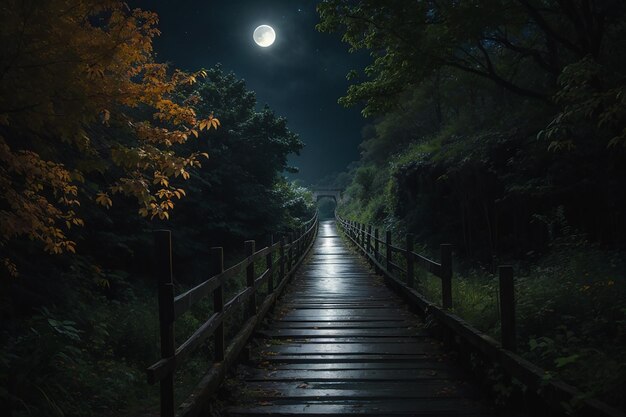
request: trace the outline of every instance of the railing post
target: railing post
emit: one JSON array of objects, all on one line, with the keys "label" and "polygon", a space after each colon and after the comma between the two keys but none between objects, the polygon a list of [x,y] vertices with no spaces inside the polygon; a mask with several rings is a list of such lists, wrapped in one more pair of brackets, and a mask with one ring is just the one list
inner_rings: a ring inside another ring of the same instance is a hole
[{"label": "railing post", "polygon": [[367,233],[366,246],[366,252],[369,253],[371,252],[371,242],[372,226],[370,225],[368,225]]},{"label": "railing post", "polygon": [[300,238],[301,234],[301,227],[298,227],[296,230],[295,234],[295,238],[297,241],[295,255],[294,257],[296,261],[300,258],[301,252],[301,244],[302,242]]},{"label": "railing post", "polygon": [[[172,276],[172,256],[171,233],[169,230],[157,230],[154,235],[155,243],[155,273],[158,279],[158,295],[160,334],[161,354],[161,358],[166,358],[173,357],[175,353],[174,318],[174,292]],[[174,417],[174,373],[172,371],[160,381],[161,417]]]},{"label": "railing post", "polygon": [[515,351],[516,347],[515,305],[514,284],[513,266],[499,266],[499,287],[500,305],[501,327],[501,340],[503,348]]},{"label": "railing post", "polygon": [[[374,258],[378,263],[379,259],[379,229],[375,227],[374,232]],[[375,269],[377,273],[381,273],[377,265]]]},{"label": "railing post", "polygon": [[[252,288],[252,293],[250,296],[245,315],[245,320],[246,320],[255,315],[257,311],[256,296],[256,291],[254,290],[255,280],[255,273],[254,262],[252,261],[246,268],[246,284],[248,288]],[[246,257],[251,257],[255,252],[255,240],[249,240],[244,242],[244,246],[245,252]]]},{"label": "railing post", "polygon": [[285,252],[284,248],[285,244],[286,241],[284,236],[282,236],[280,241],[279,254],[280,258],[279,271],[279,280],[281,284],[285,278]]},{"label": "railing post", "polygon": [[288,272],[291,271],[293,263],[293,254],[294,250],[293,246],[294,238],[294,233],[290,231],[289,236],[289,242],[288,261]]},{"label": "railing post", "polygon": [[[223,247],[212,247],[210,250],[210,276],[212,277],[224,272],[223,251]],[[225,348],[224,339],[224,323],[222,322],[216,329],[214,333],[214,361],[219,362],[223,361]],[[223,312],[224,305],[223,292],[223,286],[220,284],[213,292],[213,308],[215,313],[219,313]]]},{"label": "railing post", "polygon": [[392,251],[391,246],[392,244],[391,231],[387,230],[385,235],[386,255],[386,269],[388,273],[392,273],[392,268],[391,264],[392,260]]},{"label": "railing post", "polygon": [[273,252],[272,248],[274,241],[273,235],[270,235],[268,241],[268,246],[270,250],[266,257],[266,266],[268,270],[268,278],[267,289],[268,295],[272,295],[274,288],[274,283],[273,278],[274,274],[272,270],[273,264]]},{"label": "railing post", "polygon": [[360,226],[361,242],[361,247],[364,248],[365,248],[365,229],[366,227],[364,223],[363,222]]},{"label": "railing post", "polygon": [[295,233],[294,240],[297,240],[296,249],[296,251],[294,255],[294,260],[293,264],[295,265],[297,262],[300,256],[300,250],[301,240],[298,238],[300,237],[299,228],[298,231]]},{"label": "railing post", "polygon": [[406,234],[406,243],[405,247],[406,251],[406,271],[407,285],[410,289],[414,287],[414,263],[413,254],[414,238],[413,234]]},{"label": "railing post", "polygon": [[442,307],[448,309],[452,307],[452,244],[441,244],[440,247],[441,274],[442,288]]}]

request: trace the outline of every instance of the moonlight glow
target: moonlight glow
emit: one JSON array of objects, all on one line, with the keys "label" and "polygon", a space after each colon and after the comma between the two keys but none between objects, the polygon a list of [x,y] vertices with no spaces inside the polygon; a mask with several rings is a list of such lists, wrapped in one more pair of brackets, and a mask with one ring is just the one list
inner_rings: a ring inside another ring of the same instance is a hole
[{"label": "moonlight glow", "polygon": [[253,38],[256,43],[262,47],[268,47],[273,44],[276,38],[276,34],[274,30],[271,26],[265,25],[261,25],[256,28],[253,34]]}]

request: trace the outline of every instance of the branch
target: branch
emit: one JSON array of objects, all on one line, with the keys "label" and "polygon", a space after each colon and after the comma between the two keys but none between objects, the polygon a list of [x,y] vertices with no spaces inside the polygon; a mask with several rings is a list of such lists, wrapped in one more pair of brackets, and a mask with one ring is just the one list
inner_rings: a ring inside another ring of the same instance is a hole
[{"label": "branch", "polygon": [[517,52],[526,56],[532,57],[535,62],[541,67],[550,73],[557,76],[560,72],[560,70],[551,65],[544,59],[542,55],[542,51],[536,49],[525,47],[518,45],[514,44],[507,38],[506,34],[502,34],[500,30],[501,36],[497,36],[485,37],[483,39],[499,43],[501,45],[513,51]]},{"label": "branch", "polygon": [[554,39],[559,42],[568,49],[572,51],[581,57],[585,55],[584,53],[578,46],[571,42],[566,38],[558,34],[548,23],[543,17],[539,11],[535,8],[526,0],[518,0],[527,10],[531,17],[544,32],[548,36]]},{"label": "branch", "polygon": [[509,81],[502,78],[494,72],[484,72],[471,67],[468,67],[453,61],[441,60],[443,65],[455,68],[490,80],[512,92],[522,96],[537,99],[550,104],[549,96],[535,91],[524,88],[514,84]]}]

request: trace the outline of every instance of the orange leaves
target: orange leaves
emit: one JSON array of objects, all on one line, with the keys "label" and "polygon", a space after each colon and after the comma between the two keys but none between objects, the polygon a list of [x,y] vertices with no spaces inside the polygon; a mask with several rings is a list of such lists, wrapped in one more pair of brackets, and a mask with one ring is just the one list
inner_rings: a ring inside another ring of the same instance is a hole
[{"label": "orange leaves", "polygon": [[[0,241],[1,245],[13,237],[23,235],[44,244],[44,250],[50,253],[75,252],[75,243],[67,238],[61,227],[69,229],[73,226],[81,226],[85,224],[70,207],[81,205],[76,198],[79,188],[71,182],[75,176],[61,164],[42,159],[37,153],[30,151],[13,151],[0,135],[0,164],[4,169],[0,172],[0,185],[3,189],[2,198],[8,208],[0,212],[0,235],[4,238]],[[20,183],[19,189],[13,184]]]},{"label": "orange leaves", "polygon": [[52,229],[53,234],[55,235],[56,239],[49,237],[45,239],[44,250],[49,253],[54,254],[60,254],[65,252],[76,253],[75,246],[76,248],[76,243],[72,241],[66,240],[64,234],[58,229]]},{"label": "orange leaves", "polygon": [[110,197],[109,197],[107,193],[102,193],[102,192],[97,194],[96,198],[96,202],[101,205],[107,208],[107,209],[111,207],[112,205],[112,201]]},{"label": "orange leaves", "polygon": [[195,125],[196,121],[196,115],[193,108],[178,104],[169,99],[162,99],[155,102],[155,107],[158,111],[154,114],[154,118],[163,121],[167,121],[172,123],[175,125],[187,124],[191,125]]},{"label": "orange leaves", "polygon": [[[18,151],[0,137],[0,231],[0,245],[7,244],[13,237],[26,236],[41,243],[45,251],[52,253],[74,252],[76,244],[64,235],[64,231],[84,224],[75,211],[80,205],[80,196],[93,191],[84,188],[84,172],[98,172],[109,181],[94,198],[99,206],[110,208],[116,195],[123,194],[137,200],[140,215],[168,219],[176,201],[186,196],[183,189],[173,185],[174,178],[189,179],[193,168],[200,167],[199,158],[209,156],[205,153],[179,154],[180,145],[193,137],[198,138],[203,130],[218,129],[220,120],[212,116],[199,121],[195,108],[202,101],[197,94],[184,97],[190,86],[208,75],[204,70],[189,73],[171,68],[166,64],[155,62],[152,41],[159,34],[157,14],[139,9],[130,10],[121,0],[49,0],[37,3],[29,13],[22,13],[24,7],[19,0],[6,0],[0,19],[0,43],[8,53],[0,56],[3,72],[0,83],[0,125],[6,137],[20,138]],[[22,48],[12,48],[19,42],[25,42]],[[81,167],[73,172],[66,166]]]},{"label": "orange leaves", "polygon": [[198,125],[198,126],[200,130],[204,130],[204,129],[208,130],[212,127],[216,130],[218,126],[221,126],[220,120],[216,118],[211,114],[206,120],[202,120]]},{"label": "orange leaves", "polygon": [[164,175],[157,171],[154,174],[153,184],[159,184],[166,187],[169,185],[169,181],[167,176]]},{"label": "orange leaves", "polygon": [[3,258],[2,261],[2,265],[10,277],[15,278],[19,276],[19,274],[16,266],[11,260],[7,258]]}]

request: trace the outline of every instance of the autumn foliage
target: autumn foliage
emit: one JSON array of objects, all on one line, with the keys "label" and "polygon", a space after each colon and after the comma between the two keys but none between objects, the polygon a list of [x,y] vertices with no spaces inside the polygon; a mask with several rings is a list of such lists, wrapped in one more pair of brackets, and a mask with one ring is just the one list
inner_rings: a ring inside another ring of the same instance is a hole
[{"label": "autumn foliage", "polygon": [[[200,166],[200,160],[209,156],[204,153],[179,154],[175,149],[201,131],[219,127],[218,118],[199,119],[194,108],[200,98],[178,94],[182,87],[195,83],[206,72],[186,73],[154,61],[152,41],[158,34],[156,14],[138,9],[130,10],[126,4],[115,0],[68,0],[28,1],[6,0],[0,7],[0,248],[5,247],[16,237],[26,236],[41,243],[49,253],[75,252],[75,243],[66,236],[69,228],[84,225],[77,210],[84,199],[94,199],[103,206],[110,207],[116,194],[136,198],[139,215],[167,219],[175,201],[185,196],[185,191],[175,184],[174,178],[188,179],[192,168]],[[84,179],[89,175],[101,175],[107,187],[99,189]],[[10,266],[10,261],[3,259],[3,264]]]}]

